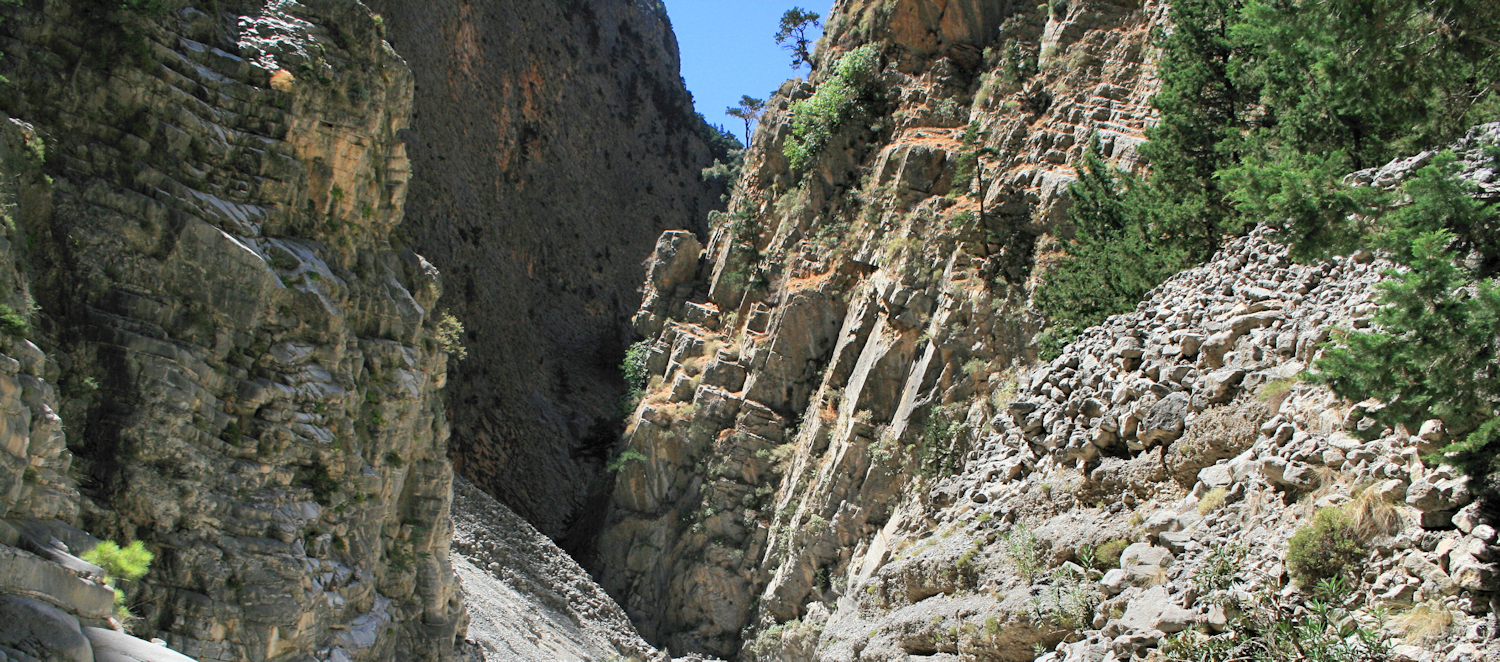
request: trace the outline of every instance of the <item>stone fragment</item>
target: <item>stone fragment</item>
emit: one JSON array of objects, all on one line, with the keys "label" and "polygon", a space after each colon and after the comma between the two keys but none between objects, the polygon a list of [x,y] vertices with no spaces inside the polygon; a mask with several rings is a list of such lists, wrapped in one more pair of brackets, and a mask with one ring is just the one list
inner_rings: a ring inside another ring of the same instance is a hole
[{"label": "stone fragment", "polygon": [[1454,511],[1463,506],[1468,504],[1471,498],[1466,479],[1460,478],[1439,478],[1425,477],[1412,483],[1407,492],[1406,503],[1423,512],[1446,511]]},{"label": "stone fragment", "polygon": [[1120,561],[1120,568],[1125,574],[1126,582],[1139,586],[1154,585],[1165,581],[1165,572],[1176,559],[1169,550],[1142,542],[1131,544],[1122,554]]},{"label": "stone fragment", "polygon": [[1182,393],[1173,393],[1151,407],[1140,424],[1137,435],[1141,443],[1148,447],[1160,443],[1169,443],[1177,439],[1182,433],[1190,406],[1188,397]]},{"label": "stone fragment", "polygon": [[1291,461],[1275,456],[1261,460],[1260,464],[1261,472],[1270,483],[1288,491],[1297,492],[1311,491],[1321,485],[1321,479],[1311,466],[1306,463],[1297,461]]}]

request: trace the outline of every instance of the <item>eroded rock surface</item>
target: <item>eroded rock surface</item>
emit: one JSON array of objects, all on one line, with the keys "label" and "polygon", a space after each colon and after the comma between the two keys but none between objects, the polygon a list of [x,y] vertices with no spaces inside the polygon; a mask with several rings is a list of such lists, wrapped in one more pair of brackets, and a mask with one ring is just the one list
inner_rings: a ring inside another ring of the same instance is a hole
[{"label": "eroded rock surface", "polygon": [[406,132],[415,171],[404,230],[412,246],[443,271],[448,285],[443,304],[466,322],[469,357],[452,368],[453,454],[460,472],[572,551],[591,543],[612,482],[603,467],[618,433],[619,401],[626,391],[617,374],[629,337],[628,319],[639,304],[640,264],[649,256],[656,236],[667,229],[697,230],[721,194],[701,182],[699,171],[713,162],[679,73],[676,41],[660,3],[611,0],[444,0],[416,2],[370,1],[386,20],[392,45],[412,66],[417,85],[414,125]]},{"label": "eroded rock surface", "polygon": [[[647,639],[676,653],[698,651],[746,660],[1104,660],[1146,656],[1174,634],[1232,628],[1223,596],[1273,595],[1295,605],[1316,591],[1291,580],[1288,539],[1325,507],[1380,522],[1350,580],[1362,623],[1374,604],[1416,605],[1452,620],[1438,632],[1414,634],[1399,654],[1413,660],[1467,660],[1495,654],[1495,515],[1470,502],[1474,493],[1452,469],[1422,459],[1443,441],[1441,420],[1410,430],[1377,423],[1378,402],[1347,403],[1302,378],[1334,331],[1370,327],[1376,285],[1389,264],[1366,252],[1314,264],[1295,264],[1264,229],[1234,240],[1210,261],[1154,289],[1137,309],[1086,331],[1056,359],[1041,364],[1027,343],[1040,326],[1027,305],[1031,289],[1065,235],[1066,185],[1090,133],[1098,131],[1112,161],[1133,169],[1154,88],[1146,40],[1164,21],[1164,5],[1078,1],[1034,8],[960,2],[841,3],[811,81],[790,81],[770,103],[732,199],[697,263],[699,287],[676,286],[687,242],[662,235],[635,321],[650,378],[625,434],[613,502],[593,567]],[[794,172],[783,148],[792,135],[789,106],[828,82],[836,57],[868,44],[879,54],[877,80],[806,168]],[[1481,128],[1462,147],[1466,177],[1489,180],[1477,157],[1494,129]],[[1411,162],[1355,176],[1355,182],[1395,185]]]},{"label": "eroded rock surface", "polygon": [[[412,92],[411,72],[382,39],[382,23],[355,0],[259,3],[162,2],[163,12],[115,8],[115,3],[51,1],[0,5],[0,69],[12,83],[0,97],[0,110],[28,124],[19,137],[6,133],[8,157],[36,159],[40,173],[24,177],[7,210],[6,303],[30,320],[27,340],[9,339],[0,374],[9,437],[6,478],[6,504],[20,549],[6,563],[6,593],[39,583],[83,626],[110,625],[113,594],[77,556],[102,539],[144,541],[157,558],[143,580],[124,586],[133,631],[198,660],[295,659],[335,660],[452,659],[468,618],[448,559],[451,471],[446,455],[447,421],[436,392],[445,382],[447,355],[435,334],[438,272],[420,257],[390,244],[402,211],[410,168],[397,132],[407,126]],[[128,660],[135,643],[108,643],[122,655]]]}]

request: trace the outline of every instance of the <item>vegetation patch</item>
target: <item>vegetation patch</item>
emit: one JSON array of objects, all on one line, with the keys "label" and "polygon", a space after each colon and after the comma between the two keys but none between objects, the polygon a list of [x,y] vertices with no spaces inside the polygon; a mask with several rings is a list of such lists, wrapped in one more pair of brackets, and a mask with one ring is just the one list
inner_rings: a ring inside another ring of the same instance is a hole
[{"label": "vegetation patch", "polygon": [[873,44],[867,44],[845,54],[833,66],[834,73],[822,82],[812,96],[792,103],[792,134],[785,143],[784,152],[794,170],[803,170],[819,155],[837,130],[859,111],[865,109],[861,106],[874,92],[880,67],[879,48]]}]

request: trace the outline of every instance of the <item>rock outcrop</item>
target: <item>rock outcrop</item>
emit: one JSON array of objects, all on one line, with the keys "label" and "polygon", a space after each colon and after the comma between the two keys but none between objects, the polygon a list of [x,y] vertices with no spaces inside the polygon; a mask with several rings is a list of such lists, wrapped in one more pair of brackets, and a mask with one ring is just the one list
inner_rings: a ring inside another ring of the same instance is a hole
[{"label": "rock outcrop", "polygon": [[[1150,31],[1163,25],[1165,5],[1082,1],[1004,10],[984,3],[839,3],[811,81],[790,81],[770,103],[730,204],[704,248],[684,233],[664,233],[648,266],[645,301],[635,320],[648,379],[618,454],[619,479],[593,571],[650,641],[671,650],[759,660],[1043,659],[1094,662],[1145,655],[1179,632],[1225,632],[1243,607],[1294,618],[1290,606],[1316,593],[1288,549],[1290,537],[1327,510],[1356,520],[1363,554],[1349,581],[1357,623],[1375,623],[1367,607],[1390,602],[1433,617],[1372,625],[1407,634],[1406,659],[1476,660],[1494,654],[1494,519],[1452,469],[1421,458],[1443,440],[1440,420],[1412,431],[1375,422],[1376,402],[1348,403],[1303,378],[1334,330],[1368,328],[1384,263],[1366,252],[1317,264],[1294,264],[1264,230],[1234,240],[1208,262],[1157,287],[1133,313],[1112,317],[1043,364],[1027,344],[1040,325],[1028,307],[1029,292],[1066,235],[1067,184],[1092,132],[1115,163],[1133,169],[1155,84],[1146,48]],[[828,84],[838,58],[869,45],[880,55],[876,80],[805,168],[793,171],[783,146],[794,137],[793,105]],[[1354,178],[1389,186],[1414,167],[1409,162]],[[1476,160],[1464,172],[1487,182],[1493,174]]]},{"label": "rock outcrop", "polygon": [[469,356],[452,367],[453,455],[459,471],[568,549],[580,549],[594,538],[612,482],[603,465],[618,434],[619,402],[626,391],[617,373],[630,333],[627,321],[639,302],[640,265],[663,229],[697,229],[722,193],[703,184],[699,172],[713,161],[679,73],[676,42],[661,3],[606,0],[523,2],[508,0],[405,2],[374,0],[368,3],[385,18],[391,43],[411,64],[416,80],[415,121],[406,134],[415,169],[404,231],[411,245],[444,272],[449,287],[441,304],[465,321]]},{"label": "rock outcrop", "polygon": [[[445,381],[448,349],[437,332],[438,272],[422,258],[390,243],[402,213],[410,167],[397,134],[407,123],[412,101],[412,73],[382,38],[383,24],[356,0],[254,3],[123,3],[46,1],[0,5],[0,71],[7,79],[0,109],[28,125],[5,133],[8,158],[35,158],[42,174],[24,176],[7,212],[4,298],[30,329],[10,329],[0,373],[8,431],[6,514],[21,546],[4,568],[39,568],[17,582],[53,582],[44,590],[9,583],[0,592],[49,596],[82,625],[105,625],[114,614],[113,594],[90,568],[69,562],[101,539],[143,541],[156,558],[145,578],[123,588],[132,630],[199,660],[294,659],[337,660],[454,659],[467,619],[449,557],[451,469],[446,454],[447,420],[437,393]],[[83,628],[94,649],[126,655],[133,644]]]},{"label": "rock outcrop", "polygon": [[[1021,357],[1036,323],[1025,310],[1026,286],[1035,253],[1054,239],[1072,169],[1092,131],[1099,131],[1108,152],[1129,165],[1146,123],[1154,82],[1141,53],[1164,6],[1078,2],[1059,16],[1031,7],[1005,9],[982,3],[842,3],[831,18],[813,81],[790,81],[770,100],[729,207],[709,240],[700,269],[689,269],[696,242],[668,233],[659,244],[636,329],[652,341],[646,362],[654,377],[626,435],[627,461],[620,472],[610,523],[601,539],[595,571],[651,640],[679,652],[693,649],[729,656],[740,651],[742,628],[796,619],[810,595],[824,595],[867,535],[889,520],[914,476],[902,448],[926,429],[958,426],[930,409],[969,398]],[[867,42],[879,46],[880,64],[871,99],[860,104],[805,172],[793,172],[783,151],[793,132],[790,103],[811,96],[838,57]],[[952,470],[970,441],[922,455],[921,471]]]}]

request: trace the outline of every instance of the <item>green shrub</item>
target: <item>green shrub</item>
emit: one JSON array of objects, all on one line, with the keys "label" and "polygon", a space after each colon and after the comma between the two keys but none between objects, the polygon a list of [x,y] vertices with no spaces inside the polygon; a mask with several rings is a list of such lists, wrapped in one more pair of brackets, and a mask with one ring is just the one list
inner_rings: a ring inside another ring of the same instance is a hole
[{"label": "green shrub", "polygon": [[1162,641],[1157,653],[1162,659],[1183,662],[1299,661],[1322,662],[1378,662],[1388,659],[1392,644],[1385,629],[1387,618],[1382,608],[1370,609],[1367,618],[1361,619],[1345,606],[1350,596],[1349,588],[1339,579],[1329,579],[1319,583],[1314,589],[1314,597],[1303,603],[1284,603],[1275,592],[1268,591],[1237,607],[1242,614],[1229,622],[1227,631],[1216,636],[1207,636],[1195,629],[1185,630]]},{"label": "green shrub", "polygon": [[114,586],[114,605],[116,618],[127,628],[133,617],[127,605],[124,591],[117,586],[118,580],[131,581],[138,580],[146,575],[155,555],[146,549],[142,541],[136,540],[122,548],[115,541],[102,541],[95,548],[84,553],[81,558],[102,568],[105,574],[105,583]]},{"label": "green shrub", "polygon": [[1123,551],[1132,543],[1126,539],[1114,539],[1100,545],[1094,550],[1095,568],[1102,571],[1118,568]]},{"label": "green shrub", "polygon": [[834,73],[822,82],[812,96],[792,103],[792,134],[784,144],[784,153],[794,170],[801,170],[807,167],[826,145],[836,131],[860,109],[860,104],[872,94],[879,71],[879,48],[873,44],[867,44],[845,54],[833,65]]},{"label": "green shrub", "polygon": [[1205,516],[1209,513],[1219,508],[1224,503],[1229,492],[1227,488],[1219,487],[1208,491],[1199,502],[1197,506],[1198,513]]},{"label": "green shrub", "polygon": [[436,340],[443,351],[450,355],[456,360],[464,360],[467,356],[467,350],[462,340],[465,329],[463,323],[449,312],[443,312],[439,320],[436,332]]},{"label": "green shrub", "polygon": [[29,332],[29,325],[24,317],[5,304],[0,304],[0,333],[17,338],[25,338]]},{"label": "green shrub", "polygon": [[1010,562],[1020,578],[1029,584],[1033,582],[1038,574],[1044,569],[1039,546],[1036,538],[1025,525],[1017,525],[1013,530],[1000,538],[1003,554]]},{"label": "green shrub", "polygon": [[93,549],[83,554],[82,559],[104,569],[107,577],[134,581],[139,579],[147,573],[154,556],[150,551],[146,550],[142,541],[136,540],[122,548],[115,541],[103,541]]},{"label": "green shrub", "polygon": [[1355,575],[1359,564],[1368,554],[1351,518],[1337,507],[1326,507],[1318,510],[1311,522],[1300,527],[1290,538],[1287,555],[1287,568],[1295,583],[1305,588],[1314,586],[1323,581]]},{"label": "green shrub", "polygon": [[617,472],[621,471],[630,463],[642,463],[646,462],[648,458],[643,454],[633,449],[626,449],[617,457],[606,465],[606,470],[612,472]]}]

